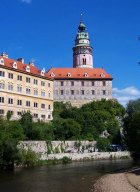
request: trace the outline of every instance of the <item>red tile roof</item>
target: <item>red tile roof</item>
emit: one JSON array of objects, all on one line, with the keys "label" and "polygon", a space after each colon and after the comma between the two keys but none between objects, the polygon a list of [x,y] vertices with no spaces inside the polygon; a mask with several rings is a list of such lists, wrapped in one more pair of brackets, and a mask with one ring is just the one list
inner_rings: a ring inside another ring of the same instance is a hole
[{"label": "red tile roof", "polygon": [[[41,74],[41,70],[39,69],[35,66],[29,64],[25,64],[20,61],[15,60],[8,58],[0,56],[0,60],[2,57],[4,60],[4,65],[0,65],[1,66],[2,66],[9,69],[13,70],[17,71],[15,70],[20,71],[22,73],[26,73],[30,75],[33,75],[38,76],[42,78],[48,78],[45,72],[44,76],[42,75]],[[17,64],[17,69],[14,68],[13,65],[14,62],[18,63]],[[30,68],[30,72],[27,72],[26,69],[27,66],[31,67]],[[51,79],[50,77],[49,79]]]},{"label": "red tile roof", "polygon": [[51,68],[47,73],[47,77],[50,78],[50,77],[56,79],[108,79],[112,80],[112,76],[106,72],[103,68]]}]

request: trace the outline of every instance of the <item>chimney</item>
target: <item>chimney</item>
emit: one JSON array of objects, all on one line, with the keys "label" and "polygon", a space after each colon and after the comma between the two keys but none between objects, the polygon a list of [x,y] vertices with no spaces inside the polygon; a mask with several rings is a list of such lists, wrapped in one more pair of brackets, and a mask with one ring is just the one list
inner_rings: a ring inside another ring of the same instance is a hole
[{"label": "chimney", "polygon": [[22,62],[20,63],[24,64],[24,59],[22,58],[18,58],[17,61]]},{"label": "chimney", "polygon": [[34,62],[32,61],[30,61],[29,64],[30,66],[34,66]]},{"label": "chimney", "polygon": [[8,54],[7,54],[4,52],[2,52],[1,55],[3,57],[8,58]]}]

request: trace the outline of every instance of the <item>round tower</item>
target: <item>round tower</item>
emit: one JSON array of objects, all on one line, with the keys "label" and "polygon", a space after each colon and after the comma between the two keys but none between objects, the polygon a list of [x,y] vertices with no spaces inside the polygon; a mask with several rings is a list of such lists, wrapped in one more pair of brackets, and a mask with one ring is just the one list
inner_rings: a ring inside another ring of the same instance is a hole
[{"label": "round tower", "polygon": [[73,48],[73,68],[93,68],[93,64],[92,47],[90,45],[90,41],[89,37],[85,24],[81,21],[78,28],[78,32],[75,40],[75,46]]}]

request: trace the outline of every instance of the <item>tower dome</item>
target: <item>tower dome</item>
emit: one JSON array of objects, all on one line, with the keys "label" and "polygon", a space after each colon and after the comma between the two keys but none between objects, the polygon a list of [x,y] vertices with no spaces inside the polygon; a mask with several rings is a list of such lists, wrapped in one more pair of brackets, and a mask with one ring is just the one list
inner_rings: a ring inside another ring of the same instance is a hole
[{"label": "tower dome", "polygon": [[79,27],[78,28],[79,32],[85,31],[86,29],[86,27],[82,21],[81,20]]}]

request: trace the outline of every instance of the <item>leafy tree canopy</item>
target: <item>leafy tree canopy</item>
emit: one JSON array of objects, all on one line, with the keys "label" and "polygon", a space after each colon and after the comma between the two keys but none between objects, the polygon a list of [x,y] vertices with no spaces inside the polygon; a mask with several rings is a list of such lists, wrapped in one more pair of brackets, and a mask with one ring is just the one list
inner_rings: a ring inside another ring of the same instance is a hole
[{"label": "leafy tree canopy", "polygon": [[124,119],[124,132],[125,140],[129,150],[131,151],[133,157],[136,158],[140,158],[140,99],[136,99],[138,100],[130,101],[127,105],[127,109],[126,107],[127,114]]}]

